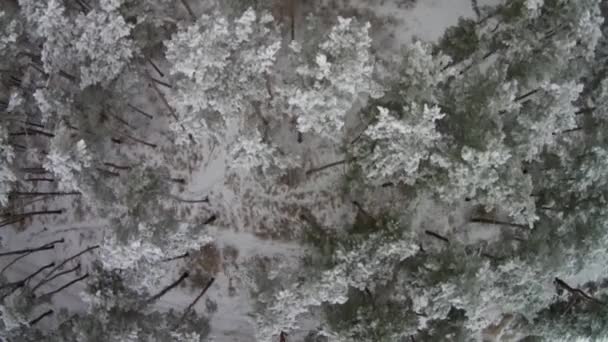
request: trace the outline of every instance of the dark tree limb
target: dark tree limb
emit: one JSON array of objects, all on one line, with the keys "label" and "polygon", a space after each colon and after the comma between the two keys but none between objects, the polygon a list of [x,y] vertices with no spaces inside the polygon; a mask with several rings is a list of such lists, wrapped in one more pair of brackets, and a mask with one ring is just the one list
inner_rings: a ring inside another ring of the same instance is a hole
[{"label": "dark tree limb", "polygon": [[13,293],[18,289],[24,287],[27,283],[30,280],[41,272],[45,269],[53,266],[54,262],[51,263],[43,266],[33,273],[29,275],[25,278],[19,281],[2,286],[2,288],[5,288],[12,287],[10,291],[4,294],[0,299],[0,301],[4,300],[5,298],[9,296]]},{"label": "dark tree limb", "polygon": [[80,264],[79,262],[76,266],[68,270],[61,272],[60,272],[49,278],[40,282],[34,287],[33,287],[31,291],[33,292],[41,286],[47,283],[52,281],[57,278],[63,275],[68,274],[75,271],[80,268]]},{"label": "dark tree limb", "polygon": [[151,115],[136,107],[130,104],[127,104],[127,106],[136,112],[140,114],[149,119],[153,119],[154,118],[153,115]]},{"label": "dark tree limb", "polygon": [[37,270],[33,273],[18,281],[10,283],[8,283],[2,286],[0,286],[0,289],[14,286],[21,287],[25,285],[28,281],[37,275],[45,269],[49,268],[54,266],[54,262],[49,263],[49,264],[42,266]]},{"label": "dark tree limb", "polygon": [[353,160],[355,159],[353,158],[351,159],[345,159],[337,161],[318,167],[307,170],[306,173],[307,176],[324,170],[330,168],[340,165],[344,164]]},{"label": "dark tree limb", "polygon": [[14,136],[33,135],[40,135],[51,138],[55,136],[54,134],[40,130],[32,128],[25,128],[21,131],[17,132],[9,133],[9,136]]},{"label": "dark tree limb", "polygon": [[188,272],[184,272],[178,279],[166,287],[157,294],[149,298],[145,303],[148,304],[154,302],[160,298],[168,292],[179,285],[181,283],[187,278],[188,278],[189,274]]},{"label": "dark tree limb", "polygon": [[53,296],[55,294],[63,290],[76,283],[85,279],[90,275],[88,273],[84,275],[69,282],[57,289],[37,297],[45,298],[49,298]]},{"label": "dark tree limb", "polygon": [[501,225],[514,227],[524,229],[528,229],[528,227],[524,225],[508,222],[501,221],[497,220],[493,220],[481,218],[472,218],[469,222],[477,223],[492,224],[497,225]]},{"label": "dark tree limb", "polygon": [[519,102],[533,95],[539,91],[540,91],[540,88],[536,88],[516,97],[514,100],[515,102]]},{"label": "dark tree limb", "polygon": [[184,320],[187,316],[187,315],[207,291],[213,283],[215,279],[216,278],[211,278],[206,285],[199,294],[194,300],[195,301],[191,302],[185,310],[181,317],[176,325],[176,329]]},{"label": "dark tree limb", "polygon": [[48,310],[39,316],[29,322],[30,327],[31,326],[34,325],[47,316],[48,316],[54,313],[55,312],[51,309],[49,310]]},{"label": "dark tree limb", "polygon": [[440,240],[444,242],[449,245],[450,243],[449,239],[435,232],[429,230],[425,230],[425,234],[431,236]]},{"label": "dark tree limb", "polygon": [[161,260],[161,262],[168,262],[180,259],[183,259],[189,257],[190,254],[187,252],[180,255],[176,256]]},{"label": "dark tree limb", "polygon": [[44,280],[48,279],[54,272],[60,269],[70,261],[88,252],[98,248],[100,247],[99,245],[95,245],[89,247],[82,251],[77,253],[74,255],[66,259],[59,264],[55,267],[46,275]]},{"label": "dark tree limb", "polygon": [[[25,253],[24,254],[17,257],[5,266],[0,271],[0,275],[7,269],[14,264],[19,260],[26,257],[34,252],[32,251]],[[55,243],[56,242],[51,242],[46,245],[51,245]],[[63,242],[63,238],[62,241],[60,242]],[[59,241],[58,239],[57,241]]]},{"label": "dark tree limb", "polygon": [[168,194],[167,196],[179,202],[186,203],[209,203],[209,198],[207,197],[205,197],[201,199],[184,199],[174,195]]},{"label": "dark tree limb", "polygon": [[63,243],[64,239],[63,238],[38,247],[18,250],[0,253],[0,257],[3,256],[22,254],[30,254],[35,252],[44,250],[53,249],[56,242],[57,243]]},{"label": "dark tree limb", "polygon": [[52,178],[46,178],[42,177],[40,178],[29,178],[25,179],[25,181],[34,182],[42,181],[49,182],[53,182],[56,180]]},{"label": "dark tree limb", "polygon": [[604,304],[604,302],[600,300],[589,295],[582,290],[578,288],[574,288],[570,286],[564,281],[557,277],[554,280],[555,284],[561,288],[565,289],[566,290],[570,293],[578,297],[581,297],[589,301],[592,301],[597,303]]},{"label": "dark tree limb", "polygon": [[187,1],[188,0],[180,0],[182,4],[185,8],[188,13],[192,19],[192,20],[196,20],[196,17],[191,7]]},{"label": "dark tree limb", "polygon": [[202,223],[205,225],[213,223],[217,218],[218,217],[214,214],[205,221]]},{"label": "dark tree limb", "polygon": [[110,167],[111,167],[118,170],[130,170],[133,168],[130,166],[123,166],[119,165],[109,162],[104,162],[104,165]]},{"label": "dark tree limb", "polygon": [[152,81],[157,83],[167,88],[171,89],[174,87],[168,83],[161,80],[159,80],[155,78],[151,77],[151,79]]},{"label": "dark tree limb", "polygon": [[46,196],[64,196],[81,195],[81,192],[76,191],[68,192],[23,192],[13,191],[9,193],[9,197],[25,197]]},{"label": "dark tree limb", "polygon": [[160,77],[164,77],[164,74],[159,68],[150,58],[146,58],[146,60],[155,70],[159,75]]}]

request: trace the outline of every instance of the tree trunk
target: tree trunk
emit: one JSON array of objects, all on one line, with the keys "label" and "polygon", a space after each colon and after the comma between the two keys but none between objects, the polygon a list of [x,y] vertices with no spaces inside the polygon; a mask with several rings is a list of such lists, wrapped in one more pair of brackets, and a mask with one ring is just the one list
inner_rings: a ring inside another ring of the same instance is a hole
[{"label": "tree trunk", "polygon": [[0,287],[0,289],[15,286],[19,287],[23,287],[28,281],[37,275],[45,269],[54,266],[54,262],[49,263],[49,264],[42,266],[37,270],[33,273],[29,275],[22,279],[22,280],[6,284]]},{"label": "tree trunk", "polygon": [[188,272],[184,272],[178,279],[155,295],[150,298],[146,301],[146,304],[149,304],[157,300],[171,290],[176,287],[181,283],[187,278],[188,278],[189,274]]},{"label": "tree trunk", "polygon": [[207,291],[213,283],[215,279],[216,278],[211,278],[209,281],[196,298],[189,305],[185,310],[183,314],[177,323],[175,328],[179,327],[183,321],[187,316],[187,315],[190,311],[202,297]]},{"label": "tree trunk", "polygon": [[157,146],[156,144],[150,143],[140,139],[127,134],[122,133],[121,135],[127,138],[136,142],[147,146],[152,148],[156,148]]},{"label": "tree trunk", "polygon": [[316,168],[311,169],[306,171],[307,176],[312,174],[318,172],[322,171],[326,169],[341,165],[351,161],[355,159],[353,158],[349,159],[345,159],[333,162]]},{"label": "tree trunk", "polygon": [[202,223],[205,225],[213,223],[217,218],[218,217],[214,214],[205,221]]},{"label": "tree trunk", "polygon": [[429,230],[425,230],[425,234],[426,234],[433,237],[438,239],[444,242],[449,245],[450,243],[449,239],[435,232]]},{"label": "tree trunk", "polygon": [[27,167],[23,168],[20,168],[20,171],[27,173],[42,174],[48,173],[48,171],[42,167]]},{"label": "tree trunk", "polygon": [[39,282],[36,286],[32,287],[31,293],[32,292],[33,292],[41,286],[47,283],[52,281],[57,278],[63,275],[68,274],[75,271],[79,269],[81,265],[79,262],[76,266],[68,270],[61,272],[60,272],[49,278],[45,280]]},{"label": "tree trunk", "polygon": [[10,284],[6,287],[8,287],[12,286],[11,290],[5,294],[0,298],[0,301],[4,300],[5,298],[9,296],[17,290],[17,289],[22,288],[26,285],[28,281],[34,277],[45,269],[53,266],[55,262],[52,262],[48,264],[41,267],[36,271],[20,281],[13,283]]},{"label": "tree trunk", "polygon": [[528,227],[524,225],[501,221],[481,218],[473,218],[469,221],[475,223],[481,223],[498,225],[502,225],[514,227],[524,229],[528,229]]},{"label": "tree trunk", "polygon": [[52,178],[28,178],[24,181],[35,182],[41,181],[48,182],[53,182],[56,180]]},{"label": "tree trunk", "polygon": [[169,83],[159,80],[155,78],[151,77],[151,79],[152,81],[157,83],[167,88],[171,89],[173,88]]},{"label": "tree trunk", "polygon": [[[155,70],[159,75],[160,77],[164,77],[164,74],[158,67],[150,58],[146,58],[146,60]],[[183,1],[185,0],[181,0]],[[193,19],[195,19],[194,17]]]},{"label": "tree trunk", "polygon": [[51,138],[55,136],[54,134],[32,128],[24,128],[22,131],[10,133],[9,136],[14,136],[33,135],[40,135],[45,136]]},{"label": "tree trunk", "polygon": [[45,317],[50,315],[54,313],[55,312],[51,309],[48,310],[36,318],[30,321],[29,324],[31,326],[35,325],[37,323]]},{"label": "tree trunk", "polygon": [[165,259],[164,259],[160,262],[168,262],[176,260],[181,259],[187,258],[190,254],[187,252],[180,255],[173,257]]},{"label": "tree trunk", "polygon": [[119,173],[108,170],[107,170],[100,168],[96,168],[101,174],[116,177],[120,177],[120,175]]},{"label": "tree trunk", "polygon": [[50,299],[53,295],[61,291],[78,282],[85,279],[90,275],[88,273],[84,275],[69,282],[57,289],[53,291],[47,293],[43,295],[36,297],[42,298],[46,298]]},{"label": "tree trunk", "polygon": [[70,261],[92,250],[96,249],[100,247],[100,245],[95,245],[89,247],[78,253],[66,259],[59,264],[55,267],[48,273],[47,274],[43,280],[43,281],[49,278],[53,273],[61,268]]},{"label": "tree trunk", "polygon": [[77,191],[67,192],[25,192],[11,191],[13,192],[9,192],[9,197],[25,197],[46,196],[64,196],[81,195],[81,193]]},{"label": "tree trunk", "polygon": [[[35,252],[34,251],[30,251],[25,253],[24,254],[17,257],[5,266],[0,271],[0,275],[7,269],[14,264],[19,260],[26,257],[31,254]],[[57,240],[49,243],[44,246],[53,245],[55,244],[53,243],[62,243],[63,241],[63,239],[59,240]]]},{"label": "tree trunk", "polygon": [[519,102],[533,95],[539,91],[540,91],[540,88],[536,88],[528,92],[516,97],[514,100],[515,102]]},{"label": "tree trunk", "polygon": [[168,194],[167,196],[179,202],[186,203],[209,203],[209,198],[207,197],[200,199],[197,200],[193,199],[185,199],[178,197],[174,195]]},{"label": "tree trunk", "polygon": [[104,165],[110,167],[120,170],[130,170],[133,168],[130,166],[123,166],[108,162],[104,162]]},{"label": "tree trunk", "polygon": [[185,8],[192,19],[192,20],[196,21],[196,17],[191,7],[187,1],[188,0],[180,0],[182,4]]},{"label": "tree trunk", "polygon": [[33,248],[30,248],[12,251],[0,253],[0,257],[4,256],[20,254],[24,254],[28,253],[29,254],[40,251],[46,250],[53,249],[56,243],[63,243],[65,239],[61,238],[63,239],[56,240],[41,246]]},{"label": "tree trunk", "polygon": [[154,118],[153,115],[151,115],[136,107],[130,104],[127,105],[127,106],[136,112],[140,114],[149,119],[153,119]]}]

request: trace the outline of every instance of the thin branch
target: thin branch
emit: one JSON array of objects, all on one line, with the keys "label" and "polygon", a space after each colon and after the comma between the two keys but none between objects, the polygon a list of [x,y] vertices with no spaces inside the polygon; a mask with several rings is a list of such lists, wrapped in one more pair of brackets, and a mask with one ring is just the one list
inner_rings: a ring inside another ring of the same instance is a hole
[{"label": "thin branch", "polygon": [[9,197],[25,197],[46,196],[64,196],[81,195],[81,192],[76,191],[68,192],[23,192],[13,191],[9,193]]},{"label": "thin branch", "polygon": [[217,218],[218,217],[214,214],[202,223],[205,225],[210,224],[214,222]]},{"label": "thin branch", "polygon": [[144,116],[149,119],[153,119],[154,118],[153,115],[149,114],[138,108],[130,104],[127,104],[127,106],[136,112]]},{"label": "thin branch", "polygon": [[53,182],[56,180],[52,178],[46,178],[40,177],[42,178],[27,178],[23,180],[25,181],[36,182],[38,181]]},{"label": "thin branch", "polygon": [[55,294],[61,291],[78,282],[82,280],[83,280],[89,276],[89,274],[88,273],[84,275],[69,282],[57,289],[53,291],[47,293],[38,297],[46,298],[50,298],[51,297]]},{"label": "thin branch", "polygon": [[195,299],[190,304],[185,310],[183,314],[176,325],[175,328],[179,327],[186,317],[187,315],[190,311],[202,297],[212,285],[215,279],[216,278],[211,278],[206,285]]},{"label": "thin branch", "polygon": [[191,7],[187,1],[188,0],[180,0],[182,4],[185,8],[192,19],[192,20],[196,20],[196,17]]},{"label": "thin branch", "polygon": [[604,304],[604,302],[600,300],[589,295],[582,290],[578,288],[573,288],[570,286],[564,281],[557,277],[554,280],[556,284],[557,285],[562,288],[566,290],[572,294],[576,296],[579,296],[586,299],[587,300],[596,302],[602,304]]},{"label": "thin branch", "polygon": [[58,265],[55,267],[46,275],[44,280],[48,279],[53,273],[62,267],[70,261],[92,250],[96,249],[100,247],[100,245],[95,245],[89,247],[82,251],[66,259]]},{"label": "thin branch", "polygon": [[159,68],[150,58],[146,58],[146,60],[155,70],[160,76],[160,77],[164,77],[164,74]]},{"label": "thin branch", "polygon": [[51,309],[48,310],[36,318],[30,321],[29,324],[30,326],[34,325],[47,316],[48,316],[54,313],[55,312]]},{"label": "thin branch", "polygon": [[333,162],[319,167],[310,169],[305,172],[307,176],[317,172],[319,172],[329,168],[344,164],[353,160],[355,158],[350,158],[352,159],[345,159]]},{"label": "thin branch", "polygon": [[170,89],[174,88],[168,83],[157,79],[153,77],[150,77],[151,80],[157,83]]},{"label": "thin branch", "polygon": [[[26,253],[17,257],[5,266],[0,271],[0,275],[3,274],[4,271],[14,264],[19,260],[26,257],[34,252],[32,251],[30,251]],[[56,242],[51,242],[46,245],[49,245],[53,244]],[[63,242],[63,238],[62,241],[60,242]],[[58,239],[57,241],[59,241]]]},{"label": "thin branch", "polygon": [[161,260],[161,262],[168,262],[176,260],[181,259],[187,258],[190,254],[187,252],[186,252],[182,254],[177,256]]},{"label": "thin branch", "polygon": [[174,195],[170,194],[165,194],[166,196],[171,198],[179,202],[186,203],[209,203],[209,198],[207,197],[205,197],[201,199],[184,199]]},{"label": "thin branch", "polygon": [[527,229],[530,228],[524,225],[508,222],[501,221],[497,220],[493,220],[481,218],[472,218],[469,222],[478,223],[491,224],[498,225],[502,225],[514,227],[523,229]]},{"label": "thin branch", "polygon": [[188,272],[184,272],[178,279],[166,287],[157,294],[149,298],[145,303],[148,304],[153,302],[159,299],[160,298],[172,289],[176,287],[187,278],[188,278],[189,274]]},{"label": "thin branch", "polygon": [[130,170],[133,168],[130,166],[123,166],[119,165],[109,162],[104,162],[104,165],[110,167],[120,170]]},{"label": "thin branch", "polygon": [[52,281],[57,278],[63,275],[68,274],[75,271],[79,269],[81,265],[79,263],[74,267],[72,268],[62,272],[60,272],[49,278],[40,282],[34,287],[32,288],[31,292],[33,292],[41,286]]},{"label": "thin branch", "polygon": [[7,252],[0,253],[0,257],[4,256],[21,254],[32,253],[34,252],[46,250],[53,249],[55,244],[58,243],[63,243],[64,239],[63,238],[38,247],[11,251]]},{"label": "thin branch", "polygon": [[49,264],[42,266],[37,270],[23,279],[18,281],[6,284],[0,287],[1,288],[5,288],[14,286],[21,287],[25,285],[28,281],[37,275],[45,269],[54,266],[54,262],[49,263]]},{"label": "thin branch", "polygon": [[449,239],[435,232],[429,230],[425,230],[425,234],[426,234],[433,237],[443,241],[444,242],[449,245],[450,243]]}]

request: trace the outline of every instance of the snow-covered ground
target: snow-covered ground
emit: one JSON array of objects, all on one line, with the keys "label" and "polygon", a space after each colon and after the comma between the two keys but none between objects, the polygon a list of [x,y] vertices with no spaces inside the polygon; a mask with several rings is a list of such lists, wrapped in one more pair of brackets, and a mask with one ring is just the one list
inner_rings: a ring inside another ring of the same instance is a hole
[{"label": "snow-covered ground", "polygon": [[[227,180],[225,172],[225,151],[220,148],[208,149],[199,153],[205,157],[199,165],[187,171],[176,169],[170,171],[187,179],[187,183],[183,187],[182,198],[199,198],[209,195],[211,205],[197,204],[188,205],[191,218],[199,218],[214,212],[231,213],[217,220],[216,225],[208,227],[207,233],[214,238],[218,250],[223,251],[228,245],[238,251],[237,259],[222,263],[213,285],[204,297],[217,304],[217,311],[210,313],[212,333],[216,341],[254,341],[254,323],[250,315],[251,309],[245,266],[255,257],[279,258],[286,263],[295,262],[304,252],[303,247],[294,242],[269,238],[274,234],[264,235],[261,226],[266,213],[250,207],[255,202],[263,199],[252,194],[251,202],[243,202],[242,198],[248,191],[255,192],[255,188],[248,189],[248,183],[235,185]],[[20,279],[52,260],[62,260],[90,246],[100,243],[110,222],[85,216],[79,220],[73,212],[67,222],[52,218],[34,219],[23,232],[14,227],[4,227],[0,233],[3,251],[38,246],[59,238],[67,240],[54,249],[29,255],[8,269],[5,273],[10,282]],[[396,1],[376,1],[379,5],[373,9],[377,17],[394,19],[394,24],[374,28],[378,39],[392,39],[391,50],[415,38],[430,41],[436,40],[448,26],[456,24],[459,17],[475,17],[470,0],[419,0],[410,8],[399,7]],[[298,200],[318,201],[317,206],[326,208],[317,213],[326,227],[342,220],[349,208],[342,199],[308,196],[333,183],[340,174],[326,174],[304,180],[298,190],[303,194]],[[435,213],[428,213],[436,208],[429,208],[430,203],[420,203],[420,214],[416,219],[421,228],[431,224],[439,232],[449,234],[452,228],[465,221],[458,217],[440,217]],[[156,304],[159,309],[181,309],[186,307],[199,289],[182,287],[174,290],[161,298]],[[80,311],[85,307],[79,295],[83,288],[83,283],[77,283],[53,297],[53,307]],[[318,165],[335,160],[340,157],[330,151],[322,154],[310,146],[308,165]],[[58,208],[70,208],[72,198],[57,198],[43,203],[39,207]],[[45,286],[44,291],[49,291],[73,279],[73,275],[65,275]],[[277,189],[275,197],[265,199],[285,205],[296,196],[291,197]],[[94,251],[80,257],[83,275],[98,253]],[[360,8],[368,8],[368,1],[355,0],[352,6]],[[205,300],[201,300],[194,309],[200,312],[206,312]],[[57,323],[52,318],[43,320],[40,324],[49,326]],[[0,267],[4,267],[12,258],[0,258]],[[152,124],[160,127],[166,123],[159,121]],[[480,4],[495,3],[500,0],[489,0]],[[161,135],[149,139],[163,140]],[[40,308],[35,314],[43,312],[45,308]],[[222,260],[226,261],[226,255],[221,255]]]}]

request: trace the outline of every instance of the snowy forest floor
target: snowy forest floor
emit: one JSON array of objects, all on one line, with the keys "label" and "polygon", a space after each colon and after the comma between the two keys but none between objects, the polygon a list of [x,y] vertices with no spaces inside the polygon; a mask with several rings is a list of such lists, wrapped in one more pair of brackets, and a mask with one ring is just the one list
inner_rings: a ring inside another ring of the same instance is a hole
[{"label": "snowy forest floor", "polygon": [[[121,166],[121,160],[145,160],[146,164],[167,167],[171,177],[185,180],[172,185],[172,194],[182,199],[200,199],[208,196],[210,203],[186,203],[169,199],[164,204],[177,212],[177,221],[201,223],[216,214],[217,219],[209,225],[207,233],[216,240],[202,249],[200,259],[192,261],[201,274],[160,299],[156,305],[163,310],[185,308],[205,284],[205,277],[214,276],[215,281],[203,300],[194,309],[211,318],[211,335],[218,341],[254,341],[254,323],[250,315],[252,309],[249,288],[256,267],[266,271],[264,262],[279,266],[273,272],[289,272],[291,263],[296,264],[304,250],[297,238],[298,227],[305,225],[300,214],[306,212],[324,227],[338,227],[352,222],[358,210],[351,200],[341,196],[338,188],[344,175],[339,166],[307,175],[306,171],[344,158],[335,146],[317,146],[305,138],[298,154],[306,157],[303,169],[293,171],[272,190],[263,192],[243,179],[225,174],[226,149],[211,145],[196,151],[177,151],[164,131],[172,120],[157,90],[163,92],[162,86],[141,87],[147,93],[137,105],[155,116],[153,120],[137,118],[130,121],[135,127],[132,133],[158,146],[154,148],[141,144],[134,144],[113,156],[112,162]],[[38,200],[27,207],[32,210],[65,209],[64,216],[36,218],[1,229],[2,249],[12,250],[40,245],[64,237],[65,242],[53,249],[26,257],[4,272],[9,280],[21,279],[51,260],[62,260],[100,242],[103,238],[105,229],[112,223],[90,214],[96,211],[83,208],[85,201],[71,195]],[[407,1],[387,0],[376,1],[342,0],[332,2],[337,14],[371,20],[375,50],[389,49],[395,51],[401,44],[416,38],[428,41],[436,40],[446,28],[457,23],[459,17],[474,17],[475,13],[470,0],[417,0],[413,5]],[[478,227],[464,219],[471,208],[439,208],[431,200],[418,203],[415,229],[430,229],[440,234],[464,241],[493,239],[496,227]],[[77,283],[53,297],[53,307],[78,311],[85,307],[79,295],[85,285]],[[316,6],[315,1],[303,1],[296,13],[295,36],[298,40],[299,28],[307,14],[307,6]],[[97,256],[92,252],[81,256],[82,274]],[[68,281],[70,277],[61,277],[46,285],[44,293]],[[183,271],[176,268],[173,274],[167,274],[167,284]],[[49,318],[39,323],[50,327],[57,322]],[[1,259],[0,268],[5,266],[11,259]],[[384,192],[378,199],[390,200]],[[197,11],[196,0],[191,0],[193,9]],[[374,203],[374,199],[365,199],[365,203]],[[152,75],[155,71],[151,66],[148,71]],[[296,139],[295,134],[284,139]],[[135,117],[135,113],[123,114]]]}]

